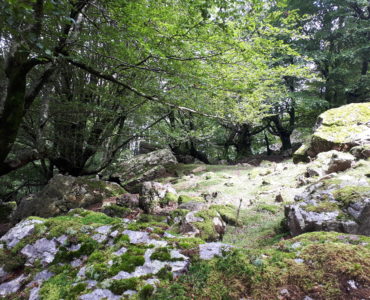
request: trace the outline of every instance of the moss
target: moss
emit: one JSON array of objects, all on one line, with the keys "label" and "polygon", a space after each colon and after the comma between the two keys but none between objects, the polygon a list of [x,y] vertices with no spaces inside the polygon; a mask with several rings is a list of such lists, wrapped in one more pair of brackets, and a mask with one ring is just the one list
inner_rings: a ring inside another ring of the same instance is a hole
[{"label": "moss", "polygon": [[89,257],[87,262],[89,263],[96,262],[104,262],[106,260],[107,254],[102,251],[95,250]]},{"label": "moss", "polygon": [[64,269],[64,271],[52,277],[45,282],[43,284],[40,290],[41,299],[55,300],[64,299],[77,299],[80,294],[85,290],[86,286],[84,283],[73,286],[73,282],[77,272],[70,269]]},{"label": "moss", "polygon": [[[320,299],[348,299],[347,291],[341,289],[343,281],[354,280],[364,286],[370,285],[370,238],[366,237],[329,232],[316,232],[305,234],[290,240],[282,241],[274,247],[262,250],[234,249],[220,257],[207,261],[194,261],[190,267],[187,275],[179,278],[176,283],[170,282],[164,284],[152,298],[157,299],[172,299],[179,291],[184,299],[238,299],[242,298],[261,299],[278,299],[283,286],[293,295],[299,295],[293,299],[306,295]],[[301,263],[296,261],[297,258],[302,259]],[[172,288],[177,285],[176,289]]]},{"label": "moss", "polygon": [[295,163],[304,162],[308,163],[310,160],[308,155],[307,152],[309,148],[309,145],[303,144],[299,149],[294,152],[293,157],[293,162]]},{"label": "moss", "polygon": [[153,260],[166,261],[177,261],[182,259],[172,259],[171,256],[170,251],[169,249],[165,247],[160,247],[162,248],[157,248],[153,254],[152,254],[150,258]]},{"label": "moss", "polygon": [[110,270],[110,274],[113,276],[120,272],[120,271],[133,272],[136,268],[138,266],[142,266],[145,262],[143,255],[145,253],[145,249],[135,248],[130,248],[127,252],[122,255],[118,257],[113,258],[113,264]]},{"label": "moss", "polygon": [[181,218],[185,216],[185,215],[191,211],[184,209],[175,209],[169,213],[169,222],[168,220],[169,225],[173,225],[175,221],[176,218]]},{"label": "moss", "polygon": [[308,205],[304,207],[305,210],[311,212],[321,213],[328,212],[339,211],[339,207],[338,207],[337,203],[329,201],[321,201],[316,204],[318,205]]},{"label": "moss", "polygon": [[116,217],[123,218],[127,216],[132,213],[132,210],[130,208],[126,207],[119,206],[115,204],[110,204],[112,205],[105,206],[102,208],[102,212],[107,215],[111,217]]},{"label": "moss", "polygon": [[103,213],[89,211],[82,209],[76,209],[70,211],[67,215],[54,217],[46,220],[45,224],[48,228],[50,237],[58,237],[69,232],[78,232],[85,225],[108,225],[119,224],[121,223],[120,219],[110,217]]},{"label": "moss", "polygon": [[25,257],[21,255],[14,255],[11,251],[2,249],[0,249],[0,266],[4,266],[3,267],[6,272],[11,272],[23,269],[24,265],[26,261]]},{"label": "moss", "polygon": [[87,238],[83,238],[83,241],[79,250],[73,251],[68,250],[66,247],[62,246],[60,247],[58,252],[55,257],[54,262],[55,263],[64,262],[68,262],[83,255],[87,255],[88,256],[99,248],[100,244],[96,241],[89,237],[85,237]]},{"label": "moss", "polygon": [[171,281],[173,279],[173,275],[169,266],[166,266],[161,269],[160,269],[156,275],[159,279],[164,280]]},{"label": "moss", "polygon": [[205,202],[204,198],[200,197],[194,197],[186,195],[180,195],[178,198],[178,203],[179,205],[183,203],[194,202]]},{"label": "moss", "polygon": [[141,222],[145,223],[152,222],[157,222],[164,223],[166,219],[166,217],[165,216],[155,215],[145,214],[141,214],[138,219],[137,222]]},{"label": "moss", "polygon": [[140,291],[138,296],[140,300],[143,300],[150,299],[155,290],[155,289],[152,285],[148,284],[145,284]]},{"label": "moss", "polygon": [[171,203],[177,203],[178,201],[178,197],[179,199],[178,195],[175,194],[170,192],[167,192],[164,198],[161,199],[160,202],[161,207],[163,207],[170,204]]},{"label": "moss", "polygon": [[280,209],[280,207],[276,205],[270,204],[261,204],[256,207],[257,211],[265,211],[269,212],[273,214],[277,213]]},{"label": "moss", "polygon": [[127,226],[127,229],[131,230],[138,231],[149,228],[149,227],[153,229],[153,233],[159,234],[163,234],[169,227],[169,225],[165,223],[159,222],[154,222],[142,223],[138,222],[140,223],[132,223]]},{"label": "moss", "polygon": [[219,216],[216,210],[212,209],[201,211],[200,211],[195,214],[195,216],[203,218],[203,222],[198,222],[192,223],[199,229],[200,233],[200,238],[206,241],[214,241],[219,239],[220,237],[219,233],[216,230],[213,224],[213,218]]},{"label": "moss", "polygon": [[240,226],[241,224],[242,223],[238,220],[237,219],[237,208],[232,205],[213,205],[209,208],[211,209],[215,209],[218,212],[225,223],[234,226]]},{"label": "moss", "polygon": [[123,194],[127,192],[123,188],[117,184],[112,183],[99,180],[90,179],[81,177],[77,177],[77,183],[80,185],[87,185],[88,188],[93,190],[97,190],[102,193],[104,193],[104,197],[115,197]]},{"label": "moss", "polygon": [[140,280],[136,278],[131,278],[127,279],[115,280],[110,284],[109,288],[114,294],[119,295],[123,294],[126,290],[136,290],[140,282]]},{"label": "moss", "polygon": [[206,242],[200,238],[194,237],[185,237],[183,238],[171,238],[170,241],[175,242],[177,246],[177,248],[184,249],[190,249],[197,248],[200,244],[204,244]]},{"label": "moss", "polygon": [[351,204],[357,202],[358,202],[367,197],[369,197],[370,193],[370,187],[368,186],[346,186],[346,187],[336,190],[333,194],[335,199],[340,202],[340,205],[346,208]]},{"label": "moss", "polygon": [[109,266],[105,263],[96,263],[87,267],[85,273],[88,278],[94,280],[101,281],[109,277],[110,275],[110,271]]}]

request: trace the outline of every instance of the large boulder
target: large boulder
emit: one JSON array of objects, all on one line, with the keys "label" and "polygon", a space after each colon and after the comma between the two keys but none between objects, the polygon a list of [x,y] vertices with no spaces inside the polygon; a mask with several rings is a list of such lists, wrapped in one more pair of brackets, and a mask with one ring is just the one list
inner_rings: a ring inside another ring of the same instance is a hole
[{"label": "large boulder", "polygon": [[285,207],[285,214],[290,231],[293,236],[306,232],[317,231],[334,231],[355,234],[370,235],[370,180],[368,176],[370,168],[370,162],[366,161],[360,161],[358,165],[344,173],[340,173],[333,177],[321,180],[308,186],[303,193],[295,197],[296,203]]},{"label": "large boulder", "polygon": [[315,157],[319,153],[334,150],[346,152],[352,148],[357,146],[370,145],[370,103],[356,103],[329,110],[320,115],[316,124],[314,132],[308,145],[303,145],[294,153],[293,158],[294,162],[309,161],[309,157]]},{"label": "large boulder", "polygon": [[163,175],[167,173],[167,168],[177,164],[177,159],[169,149],[163,149],[144,154],[135,156],[116,167],[114,172],[109,176],[112,181],[118,182],[127,189],[131,191],[139,184],[146,181],[150,181]]},{"label": "large boulder", "polygon": [[13,215],[13,220],[18,221],[29,216],[52,217],[66,212],[73,208],[83,208],[97,203],[101,203],[104,199],[125,193],[124,189],[119,186],[118,184],[99,180],[60,175],[55,175],[49,182],[39,193],[29,195],[23,199],[21,201]]}]

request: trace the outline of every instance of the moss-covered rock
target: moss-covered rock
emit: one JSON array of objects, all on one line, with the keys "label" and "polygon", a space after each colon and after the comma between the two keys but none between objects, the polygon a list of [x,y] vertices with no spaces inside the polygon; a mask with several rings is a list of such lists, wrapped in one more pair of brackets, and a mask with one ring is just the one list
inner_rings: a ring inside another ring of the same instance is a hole
[{"label": "moss-covered rock", "polygon": [[315,157],[318,153],[333,150],[348,151],[353,147],[369,143],[370,133],[370,129],[367,124],[370,119],[370,103],[356,103],[329,110],[320,115],[317,122],[315,132],[314,132],[308,145],[302,146],[294,155],[294,162],[307,161],[308,157]]},{"label": "moss-covered rock", "polygon": [[202,197],[193,196],[185,195],[180,195],[178,198],[178,204],[180,205],[184,203],[195,202],[205,203],[205,199]]},{"label": "moss-covered rock", "polygon": [[242,224],[241,223],[237,218],[237,208],[234,206],[229,204],[227,205],[214,205],[210,206],[210,209],[213,209],[217,211],[221,217],[224,222],[229,225],[235,226],[239,226]]},{"label": "moss-covered rock", "polygon": [[167,168],[171,168],[178,163],[176,158],[169,149],[163,149],[144,154],[135,156],[132,158],[119,165],[110,167],[106,172],[108,177],[126,187],[130,192],[141,183],[153,180],[166,174]]},{"label": "moss-covered rock", "polygon": [[20,204],[16,210],[13,217],[14,221],[18,221],[23,218],[30,216],[51,217],[68,212],[71,208],[87,207],[93,204],[100,203],[106,198],[113,197],[126,192],[118,185],[119,184],[92,179],[75,177],[69,176],[57,175],[50,180],[50,182],[38,193],[27,197],[21,200]]},{"label": "moss-covered rock", "polygon": [[367,235],[370,235],[370,205],[368,200],[370,196],[370,188],[369,181],[364,171],[368,169],[370,162],[364,162],[355,168],[348,171],[344,175],[338,174],[334,177],[325,180],[321,180],[308,186],[302,194],[296,196],[297,203],[285,206],[285,214],[291,235],[297,235],[304,232],[317,231],[334,231]]}]

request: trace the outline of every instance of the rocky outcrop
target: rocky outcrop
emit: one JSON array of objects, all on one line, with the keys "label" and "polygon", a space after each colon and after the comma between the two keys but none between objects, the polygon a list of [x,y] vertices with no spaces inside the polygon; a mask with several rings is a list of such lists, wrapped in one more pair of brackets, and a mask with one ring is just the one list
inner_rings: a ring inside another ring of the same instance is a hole
[{"label": "rocky outcrop", "polygon": [[[311,158],[316,157],[317,153],[326,152],[332,150],[336,150],[346,152],[350,151],[354,147],[359,146],[370,145],[370,103],[360,103],[356,104],[351,104],[329,110],[320,115],[316,124],[315,130],[308,145],[303,145],[294,153],[293,158],[294,162],[307,161]],[[360,155],[368,155],[367,151]]]},{"label": "rocky outcrop", "polygon": [[177,159],[169,149],[163,149],[140,155],[134,157],[115,167],[115,171],[109,175],[111,181],[119,182],[119,183],[130,191],[134,189],[136,185],[146,181],[150,181],[163,175],[167,172],[166,168],[170,167],[177,164]]},{"label": "rocky outcrop", "polygon": [[44,219],[27,219],[18,224],[0,239],[0,298],[13,299],[21,295],[22,299],[101,299],[105,297],[109,299],[119,299],[132,296],[144,299],[142,295],[150,291],[149,296],[163,280],[170,280],[179,276],[188,270],[191,258],[186,254],[189,249],[200,254],[200,259],[210,259],[215,256],[222,256],[224,250],[229,250],[230,246],[219,243],[209,244],[199,238],[178,237],[169,233],[170,226],[157,215],[156,222],[149,222],[149,216],[135,221],[109,217],[103,214],[82,209],[73,209],[67,215]]},{"label": "rocky outcrop", "polygon": [[92,179],[88,179],[80,177],[76,177],[60,175],[55,175],[50,181],[39,193],[30,195],[22,199],[13,216],[13,221],[18,221],[29,216],[51,217],[68,212],[71,208],[87,207],[93,204],[100,203],[106,198],[117,196],[126,192],[118,184]]},{"label": "rocky outcrop", "polygon": [[285,206],[285,214],[288,226],[292,235],[297,235],[305,232],[318,231],[334,231],[355,234],[370,235],[370,179],[366,176],[370,169],[370,162],[364,161],[360,161],[354,168],[330,178],[324,178],[308,186],[302,194],[295,197],[296,204]]}]

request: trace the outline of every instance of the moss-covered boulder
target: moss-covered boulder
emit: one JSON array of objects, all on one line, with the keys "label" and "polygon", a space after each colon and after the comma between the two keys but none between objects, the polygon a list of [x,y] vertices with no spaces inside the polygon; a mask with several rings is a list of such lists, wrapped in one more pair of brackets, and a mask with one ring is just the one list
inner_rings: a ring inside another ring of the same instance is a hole
[{"label": "moss-covered boulder", "polygon": [[206,209],[208,210],[192,211],[186,214],[181,221],[180,228],[180,232],[186,236],[195,237],[199,237],[204,240],[209,242],[221,240],[225,232],[226,228],[226,223],[222,219],[219,213],[214,209]]},{"label": "moss-covered boulder", "polygon": [[153,180],[166,174],[167,173],[167,169],[172,167],[178,163],[176,158],[170,149],[163,149],[144,154],[135,156],[132,158],[119,165],[111,167],[111,169],[107,170],[108,176],[112,181],[118,182],[128,190],[130,191],[137,192],[140,190],[139,184],[144,182]]},{"label": "moss-covered boulder", "polygon": [[370,180],[366,175],[370,169],[370,162],[366,161],[362,161],[354,168],[346,172],[324,180],[321,180],[308,186],[303,193],[295,197],[296,204],[285,206],[285,214],[288,226],[292,235],[297,235],[305,232],[318,231],[334,231],[366,235],[370,235]]},{"label": "moss-covered boulder", "polygon": [[294,162],[307,161],[309,157],[315,157],[318,153],[333,150],[344,151],[348,151],[353,147],[366,144],[370,144],[370,128],[369,124],[370,120],[370,103],[358,103],[356,104],[350,104],[337,108],[328,110],[319,116],[314,132],[308,145],[303,146],[294,153],[293,158]]},{"label": "moss-covered boulder", "polygon": [[55,175],[49,182],[39,193],[30,195],[22,200],[14,213],[13,218],[14,221],[18,221],[29,216],[52,217],[64,213],[73,208],[87,207],[93,204],[100,203],[106,198],[117,196],[126,192],[125,190],[115,183],[108,182],[80,177],[76,177],[60,175]]}]

